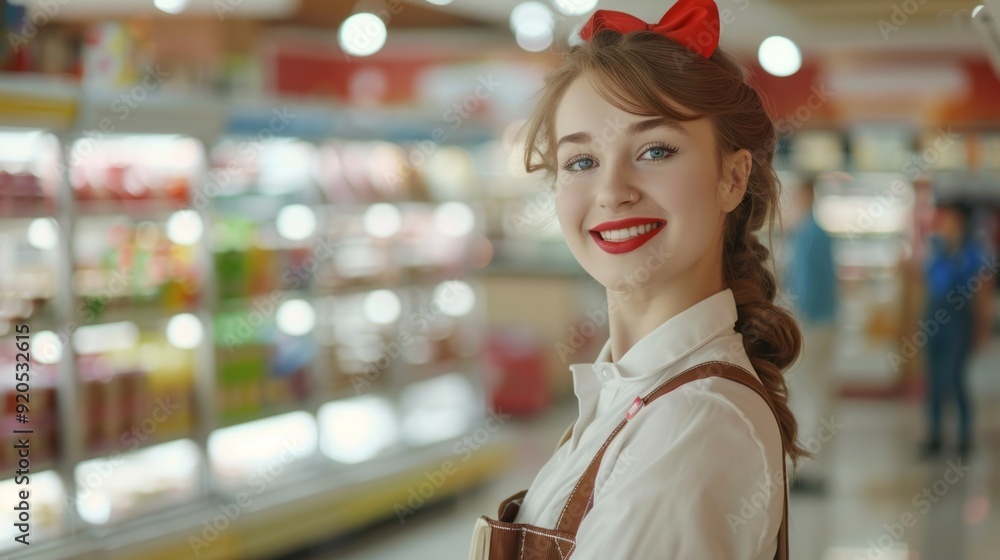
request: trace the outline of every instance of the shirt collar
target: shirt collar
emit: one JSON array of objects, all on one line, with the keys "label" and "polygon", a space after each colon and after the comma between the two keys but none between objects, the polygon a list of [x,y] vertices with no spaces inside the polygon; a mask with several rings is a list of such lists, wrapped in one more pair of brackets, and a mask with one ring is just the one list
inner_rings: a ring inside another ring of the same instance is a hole
[{"label": "shirt collar", "polygon": [[578,396],[585,387],[594,386],[590,381],[596,378],[602,386],[610,382],[634,381],[642,380],[654,375],[662,374],[663,370],[720,334],[733,328],[738,317],[735,299],[731,289],[727,288],[697,303],[667,320],[640,340],[616,362],[611,361],[610,339],[606,341],[594,363],[578,363],[570,366]]}]

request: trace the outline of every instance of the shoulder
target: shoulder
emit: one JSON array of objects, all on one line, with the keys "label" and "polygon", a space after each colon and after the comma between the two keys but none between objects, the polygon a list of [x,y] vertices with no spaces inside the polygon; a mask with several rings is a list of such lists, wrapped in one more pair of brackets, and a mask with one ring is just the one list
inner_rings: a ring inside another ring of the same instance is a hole
[{"label": "shoulder", "polygon": [[777,423],[767,404],[751,389],[729,379],[709,378],[689,383],[645,406],[620,435],[621,443],[608,451],[612,465],[606,462],[601,466],[612,477],[621,472],[623,478],[635,478],[626,484],[644,488],[664,502],[681,504],[698,525],[719,527],[727,537],[759,549],[776,536],[781,517],[785,484],[784,461]]},{"label": "shoulder", "polygon": [[[686,430],[695,430],[703,437],[711,439],[737,439],[736,451],[719,450],[722,452],[759,452],[766,462],[776,462],[781,456],[781,439],[778,424],[767,402],[754,390],[738,382],[719,377],[710,377],[689,382],[649,404],[643,412],[649,421],[674,425],[683,424]],[[734,366],[749,372],[756,377],[752,369],[739,364],[724,363],[728,366]]]},{"label": "shoulder", "polygon": [[683,461],[703,461],[710,465],[728,465],[728,461],[739,459],[746,468],[756,470],[758,475],[766,475],[768,470],[780,469],[784,462],[780,432],[777,421],[766,401],[754,390],[740,383],[720,377],[710,377],[689,382],[651,402],[640,411],[621,434],[626,445],[645,447],[649,445],[653,451],[642,453],[653,460],[657,454],[684,455]]}]

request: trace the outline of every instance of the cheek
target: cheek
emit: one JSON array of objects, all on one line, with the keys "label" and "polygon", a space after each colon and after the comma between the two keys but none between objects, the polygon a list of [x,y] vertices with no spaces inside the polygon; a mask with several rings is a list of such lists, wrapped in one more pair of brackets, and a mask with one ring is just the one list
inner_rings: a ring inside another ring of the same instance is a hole
[{"label": "cheek", "polygon": [[582,222],[586,214],[586,202],[583,197],[570,191],[569,189],[563,188],[557,194],[554,201],[556,214],[559,220],[561,228],[565,231],[572,231],[579,230],[582,226]]},{"label": "cheek", "polygon": [[696,226],[707,221],[708,217],[712,215],[716,205],[714,194],[709,186],[701,184],[675,184],[670,188],[664,189],[663,193],[657,197],[659,203],[668,213],[671,219],[677,222]]},{"label": "cheek", "polygon": [[656,199],[662,203],[667,211],[675,215],[701,214],[717,206],[716,195],[716,178],[713,173],[712,163],[696,154],[692,154],[673,165],[667,165],[659,169],[651,169],[652,172],[648,178],[649,182],[661,186],[654,191]]}]

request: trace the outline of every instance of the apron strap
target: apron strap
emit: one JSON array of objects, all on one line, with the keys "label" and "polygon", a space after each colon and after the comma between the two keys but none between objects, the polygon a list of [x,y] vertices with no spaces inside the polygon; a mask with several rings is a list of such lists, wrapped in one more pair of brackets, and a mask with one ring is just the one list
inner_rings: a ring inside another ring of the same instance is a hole
[{"label": "apron strap", "polygon": [[[736,365],[717,361],[699,364],[682,372],[659,386],[642,399],[644,406],[689,382],[710,377],[722,377],[739,383],[753,390],[766,402],[774,414],[774,407],[762,383],[748,371]],[[601,447],[574,488],[557,521],[556,530],[565,533],[576,535],[583,518],[591,507],[598,470],[606,450],[609,445],[627,423],[629,419],[624,419],[614,430]],[[783,445],[782,454],[783,483],[785,486],[783,512],[778,537],[777,559],[784,560],[788,559],[788,531],[787,527],[788,505],[787,476],[785,462],[785,451]],[[570,438],[572,427],[563,438],[563,443]]]}]

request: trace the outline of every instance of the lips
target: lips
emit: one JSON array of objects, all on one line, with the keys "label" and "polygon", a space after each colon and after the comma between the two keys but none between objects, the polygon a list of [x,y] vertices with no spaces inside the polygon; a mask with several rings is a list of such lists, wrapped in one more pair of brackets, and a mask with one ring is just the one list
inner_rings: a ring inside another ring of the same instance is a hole
[{"label": "lips", "polygon": [[620,254],[630,252],[635,250],[657,235],[666,225],[665,220],[654,218],[629,218],[621,220],[611,221],[600,224],[589,231],[596,244],[604,251],[613,254]]}]

